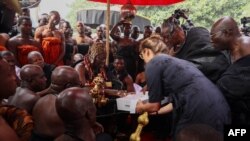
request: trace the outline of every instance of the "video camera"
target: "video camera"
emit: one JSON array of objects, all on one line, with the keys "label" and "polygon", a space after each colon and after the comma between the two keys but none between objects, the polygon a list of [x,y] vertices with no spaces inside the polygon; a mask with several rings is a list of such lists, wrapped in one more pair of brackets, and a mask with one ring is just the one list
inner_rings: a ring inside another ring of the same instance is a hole
[{"label": "video camera", "polygon": [[247,26],[248,23],[250,23],[250,17],[245,17],[241,18],[241,23],[243,26],[241,29],[241,31],[245,34],[243,35],[249,36],[250,30],[250,26],[249,25]]},{"label": "video camera", "polygon": [[[187,14],[189,11],[189,9],[176,9],[174,12],[174,14],[172,16],[177,19],[178,24],[182,27],[185,32],[186,32],[192,28],[193,26],[194,28],[194,26],[193,22],[189,19]],[[186,22],[181,24],[180,25],[180,20],[178,19],[182,18],[186,20]]]}]

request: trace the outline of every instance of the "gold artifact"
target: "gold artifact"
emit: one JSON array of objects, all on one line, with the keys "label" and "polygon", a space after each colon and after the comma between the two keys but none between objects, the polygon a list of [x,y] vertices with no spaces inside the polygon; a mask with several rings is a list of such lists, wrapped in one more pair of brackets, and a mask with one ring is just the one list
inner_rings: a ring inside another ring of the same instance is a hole
[{"label": "gold artifact", "polygon": [[94,83],[94,87],[90,90],[90,93],[92,97],[94,103],[97,104],[98,108],[99,107],[106,105],[106,104],[108,100],[108,98],[106,98],[104,93],[105,85],[105,81],[101,74],[98,74],[98,76],[94,78],[93,83]]},{"label": "gold artifact", "polygon": [[140,135],[143,128],[143,127],[147,125],[149,121],[148,116],[148,112],[144,112],[143,114],[138,117],[138,125],[135,132],[131,134],[130,139],[130,141],[139,141],[141,140]]}]

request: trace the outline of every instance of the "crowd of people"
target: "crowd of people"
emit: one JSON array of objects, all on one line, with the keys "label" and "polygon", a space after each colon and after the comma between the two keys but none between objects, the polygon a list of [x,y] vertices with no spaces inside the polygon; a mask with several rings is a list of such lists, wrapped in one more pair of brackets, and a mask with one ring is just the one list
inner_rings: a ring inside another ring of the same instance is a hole
[{"label": "crowd of people", "polygon": [[[75,26],[60,17],[59,12],[53,11],[41,15],[38,21],[38,27],[32,27],[29,8],[23,8],[21,14],[16,17],[12,30],[7,33],[0,33],[0,101],[0,140],[5,141],[11,140],[16,141],[20,140],[25,141],[75,140],[100,141],[119,140],[118,134],[131,116],[127,114],[109,119],[110,126],[116,124],[118,132],[109,132],[104,122],[98,122],[97,110],[89,93],[89,88],[93,85],[92,81],[97,75],[101,75],[105,81],[111,83],[107,88],[116,90],[118,98],[121,91],[130,93],[135,91],[135,84],[140,85],[143,91],[148,91],[149,98],[147,102],[138,101],[136,108],[137,113],[149,112],[150,117],[163,115],[172,115],[167,118],[172,120],[171,131],[161,131],[150,128],[152,130],[166,134],[159,139],[155,136],[155,140],[165,140],[170,138],[179,141],[190,140],[194,138],[204,141],[209,140],[203,136],[209,136],[215,140],[221,141],[225,125],[250,125],[250,63],[249,59],[250,53],[250,37],[244,35],[234,19],[230,17],[223,17],[214,22],[210,31],[203,27],[194,26],[184,30],[175,16],[171,16],[162,22],[161,27],[154,28],[150,25],[145,26],[142,32],[139,27],[123,20],[114,25],[110,32],[110,37],[106,37],[106,25],[99,25],[96,29],[95,37],[84,22],[78,21]],[[161,125],[161,120],[166,122],[165,116],[156,121],[152,120],[151,124]],[[161,101],[164,97],[168,97],[168,103],[162,106]],[[110,47],[110,51],[105,47],[108,40]],[[203,131],[208,131],[208,135],[204,135]],[[76,33],[71,27],[76,26]],[[15,125],[14,120],[20,123]],[[143,37],[139,38],[141,32]]]}]

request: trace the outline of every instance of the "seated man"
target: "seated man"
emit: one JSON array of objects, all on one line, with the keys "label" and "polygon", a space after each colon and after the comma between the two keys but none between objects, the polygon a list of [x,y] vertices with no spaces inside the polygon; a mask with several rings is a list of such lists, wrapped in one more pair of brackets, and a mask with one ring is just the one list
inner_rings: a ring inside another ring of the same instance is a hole
[{"label": "seated man", "polygon": [[74,55],[73,58],[73,62],[72,67],[78,72],[80,81],[81,82],[81,86],[83,86],[87,83],[90,83],[92,80],[93,76],[93,72],[90,65],[89,66],[89,67],[87,67],[88,65],[84,62],[84,56],[82,54],[78,53]]},{"label": "seated man", "polygon": [[55,103],[57,96],[60,92],[67,88],[80,85],[80,82],[78,73],[72,68],[68,66],[58,66],[52,73],[51,80],[51,84],[49,88],[39,94],[44,97],[39,99],[35,106],[34,106],[32,114],[33,116],[35,125],[32,140],[37,141],[37,140],[52,141],[57,137],[62,134],[64,133],[64,128],[63,123],[56,112]]},{"label": "seated man", "polygon": [[133,80],[131,76],[128,73],[125,67],[125,62],[123,58],[119,56],[116,58],[115,59],[114,64],[114,68],[110,71],[108,73],[108,78],[111,80],[112,84],[112,88],[114,89],[123,90],[127,90],[127,92],[134,92],[135,90],[133,84]]},{"label": "seated man", "polygon": [[21,82],[21,86],[17,88],[15,95],[13,97],[9,98],[8,104],[11,105],[13,105],[20,108],[26,109],[28,112],[28,113],[32,114],[32,111],[33,107],[40,97],[36,92],[38,92],[44,90],[46,86],[46,79],[43,72],[42,68],[37,65],[33,65],[29,64],[22,67],[20,72]]},{"label": "seated man", "polygon": [[46,88],[50,86],[51,80],[51,76],[52,72],[55,68],[57,66],[50,64],[48,64],[44,62],[44,59],[41,53],[36,51],[33,51],[29,53],[27,57],[28,59],[28,63],[31,64],[37,65],[41,67],[43,70],[44,74],[47,79],[46,84]]},{"label": "seated man", "polygon": [[[57,112],[59,116],[62,120],[63,121],[65,126],[66,132],[56,139],[56,141],[73,141],[77,140],[81,141],[85,140],[86,141],[92,141],[99,140],[108,141],[112,139],[110,138],[109,138],[103,134],[99,134],[96,139],[94,128],[96,125],[96,109],[94,104],[93,103],[92,98],[89,94],[87,90],[79,88],[73,87],[75,88],[70,88],[65,90],[59,94],[57,98],[55,103]],[[103,128],[99,128],[99,132],[100,130],[102,133]]]}]

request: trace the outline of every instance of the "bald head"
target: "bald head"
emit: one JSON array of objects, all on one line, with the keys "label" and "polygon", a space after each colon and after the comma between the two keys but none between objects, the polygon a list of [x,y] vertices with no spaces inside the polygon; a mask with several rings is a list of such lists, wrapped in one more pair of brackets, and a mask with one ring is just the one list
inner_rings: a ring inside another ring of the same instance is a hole
[{"label": "bald head", "polygon": [[92,98],[89,94],[87,90],[81,88],[73,87],[71,88],[69,88],[61,92],[58,96],[56,100],[56,108],[57,112],[60,117],[64,122],[64,123],[68,123],[81,120],[86,119],[90,120],[90,123],[92,119],[94,123],[96,117],[95,106],[93,103]]},{"label": "bald head", "polygon": [[41,53],[37,51],[32,51],[30,52],[29,52],[28,56],[28,60],[31,61],[31,58],[34,56],[41,56],[42,57]]},{"label": "bald head", "polygon": [[20,77],[22,81],[27,81],[27,82],[31,81],[34,77],[38,75],[39,72],[43,72],[41,68],[42,67],[40,67],[37,65],[30,64],[23,66],[21,69],[20,73]]},{"label": "bald head", "polygon": [[42,69],[43,68],[45,64],[44,61],[44,59],[41,53],[37,51],[33,51],[29,53],[27,57],[28,59],[28,63],[31,64],[39,65]]},{"label": "bald head", "polygon": [[214,23],[212,27],[211,32],[214,30],[218,31],[219,30],[226,30],[231,31],[232,34],[240,34],[239,28],[236,21],[231,17],[226,16],[226,17],[221,18]]},{"label": "bald head", "polygon": [[211,40],[213,44],[213,46],[217,49],[221,50],[225,50],[229,49],[237,37],[241,36],[241,34],[239,30],[238,26],[236,22],[233,18],[229,17],[223,17],[215,22],[212,26],[210,34]]},{"label": "bald head", "polygon": [[84,56],[82,54],[78,53],[74,55],[73,58],[73,62],[75,63],[76,62],[84,59]]},{"label": "bald head", "polygon": [[21,87],[27,87],[34,91],[40,91],[44,89],[45,89],[46,85],[46,79],[44,75],[44,73],[41,67],[37,65],[29,64],[22,67],[20,73],[21,83]]},{"label": "bald head", "polygon": [[79,76],[75,69],[71,68],[73,67],[65,66],[60,66],[56,68],[55,69],[52,73],[51,78],[51,84],[59,86],[61,88],[62,88],[60,91],[66,88],[72,87],[75,86],[79,86],[80,84]]}]

